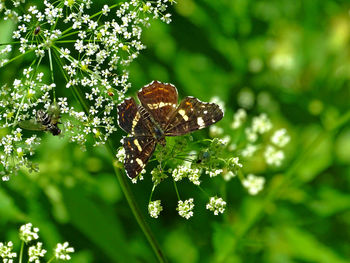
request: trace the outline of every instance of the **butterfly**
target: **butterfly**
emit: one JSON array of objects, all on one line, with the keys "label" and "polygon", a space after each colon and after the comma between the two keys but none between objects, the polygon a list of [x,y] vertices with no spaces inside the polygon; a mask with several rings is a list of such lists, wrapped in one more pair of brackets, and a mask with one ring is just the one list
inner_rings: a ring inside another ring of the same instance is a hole
[{"label": "butterfly", "polygon": [[138,93],[138,98],[141,105],[136,104],[134,98],[127,98],[117,106],[118,114],[118,124],[129,136],[123,138],[122,142],[125,152],[124,166],[128,177],[132,179],[138,176],[145,166],[155,150],[157,143],[165,146],[166,143],[165,136],[180,136],[206,127],[220,121],[223,117],[223,112],[217,104],[211,103],[203,102],[194,97],[185,97],[178,105],[178,93],[176,87],[171,84],[154,81],[143,87]]}]

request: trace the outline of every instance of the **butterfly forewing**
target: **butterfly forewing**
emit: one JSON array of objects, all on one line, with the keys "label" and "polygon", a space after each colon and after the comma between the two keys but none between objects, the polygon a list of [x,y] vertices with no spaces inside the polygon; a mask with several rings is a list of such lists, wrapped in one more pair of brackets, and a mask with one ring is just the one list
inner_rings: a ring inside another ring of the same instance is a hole
[{"label": "butterfly forewing", "polygon": [[125,156],[124,166],[127,174],[129,178],[134,178],[140,173],[147,163],[149,159],[152,155],[155,148],[156,142],[154,138],[147,136],[139,136],[135,137],[127,137],[123,138],[123,146],[125,150]]},{"label": "butterfly forewing", "polygon": [[162,129],[164,129],[170,118],[175,110],[177,106],[178,100],[178,96],[177,89],[173,85],[165,83],[161,83],[157,81],[154,81],[148,85],[144,86],[138,93],[138,97],[142,105],[152,116],[155,121],[159,124]]},{"label": "butterfly forewing", "polygon": [[118,123],[121,128],[128,133],[134,135],[147,135],[151,136],[150,127],[151,124],[149,118],[149,114],[145,110],[141,111],[143,107],[137,106],[133,98],[127,98],[122,103],[117,106],[118,110]]},{"label": "butterfly forewing", "polygon": [[190,132],[207,127],[208,126],[217,122],[223,118],[223,112],[217,104],[213,103],[206,103],[199,100],[193,97],[185,97],[177,108],[166,127],[164,132],[166,136],[174,136],[183,135]]}]

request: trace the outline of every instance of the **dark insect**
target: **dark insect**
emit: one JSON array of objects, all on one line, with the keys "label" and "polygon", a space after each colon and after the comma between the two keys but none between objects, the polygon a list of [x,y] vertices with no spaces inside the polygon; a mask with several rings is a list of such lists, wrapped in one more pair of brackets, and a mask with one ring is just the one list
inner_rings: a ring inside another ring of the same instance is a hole
[{"label": "dark insect", "polygon": [[34,31],[34,35],[38,35],[39,34],[41,29],[40,26],[37,26]]},{"label": "dark insect", "polygon": [[36,113],[36,117],[37,118],[19,122],[19,126],[24,129],[30,130],[41,131],[48,131],[54,135],[54,136],[58,135],[62,132],[61,131],[58,126],[60,117],[60,110],[58,106],[59,105],[55,104],[51,105],[47,111],[43,110],[38,110]]},{"label": "dark insect", "polygon": [[196,98],[192,97],[185,97],[178,106],[178,93],[176,87],[171,84],[155,81],[143,87],[138,93],[138,97],[142,105],[137,105],[133,98],[128,98],[118,105],[118,125],[125,131],[131,135],[123,138],[123,145],[126,155],[124,165],[127,175],[131,178],[137,177],[144,167],[154,152],[157,142],[164,146],[166,143],[165,136],[177,136],[186,134],[206,127],[217,122],[223,118],[223,112],[217,104],[202,102]]}]

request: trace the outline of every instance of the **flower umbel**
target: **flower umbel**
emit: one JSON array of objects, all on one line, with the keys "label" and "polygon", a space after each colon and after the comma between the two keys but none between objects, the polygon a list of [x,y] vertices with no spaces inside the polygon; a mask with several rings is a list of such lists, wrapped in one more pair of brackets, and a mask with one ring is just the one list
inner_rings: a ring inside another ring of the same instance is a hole
[{"label": "flower umbel", "polygon": [[254,195],[255,195],[262,190],[265,182],[265,178],[253,175],[254,174],[249,174],[246,179],[243,180],[243,186],[248,189],[249,194]]},{"label": "flower umbel", "polygon": [[69,247],[69,243],[68,242],[64,242],[63,244],[58,243],[55,250],[55,256],[57,259],[64,260],[70,260],[71,258],[70,254],[74,252],[74,248],[73,247]]},{"label": "flower umbel", "polygon": [[20,238],[21,240],[27,243],[33,240],[35,240],[39,238],[38,231],[39,233],[39,229],[35,227],[30,223],[23,225],[20,227],[20,234],[19,232]]},{"label": "flower umbel", "polygon": [[194,207],[193,200],[194,202],[193,198],[190,198],[190,199],[183,201],[182,200],[178,201],[178,205],[177,210],[178,211],[180,216],[185,217],[183,218],[188,219],[193,216],[193,209]]},{"label": "flower umbel", "polygon": [[211,197],[209,202],[206,206],[206,209],[213,211],[214,215],[218,215],[220,213],[224,213],[226,205],[226,202],[221,198],[215,197]]},{"label": "flower umbel", "polygon": [[155,201],[151,201],[148,206],[148,210],[151,217],[155,218],[159,218],[158,217],[160,213],[163,209],[163,207],[161,205],[161,200],[157,200]]}]

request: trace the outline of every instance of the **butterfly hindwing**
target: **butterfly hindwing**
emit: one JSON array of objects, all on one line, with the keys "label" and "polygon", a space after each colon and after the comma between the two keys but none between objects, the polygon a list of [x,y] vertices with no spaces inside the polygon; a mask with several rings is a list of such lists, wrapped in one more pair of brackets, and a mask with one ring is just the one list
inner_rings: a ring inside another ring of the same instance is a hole
[{"label": "butterfly hindwing", "polygon": [[121,128],[128,133],[134,135],[151,135],[150,129],[151,125],[149,117],[149,113],[148,113],[140,106],[138,106],[133,98],[126,98],[122,103],[117,106],[118,112],[118,123]]},{"label": "butterfly hindwing", "polygon": [[202,102],[196,98],[192,97],[187,97],[182,100],[180,104],[169,121],[166,127],[164,132],[166,136],[174,136],[183,135],[190,132],[200,129],[204,128],[217,122],[223,118],[223,112],[217,104],[213,103],[208,103]]},{"label": "butterfly hindwing", "polygon": [[125,150],[125,154],[126,156],[124,162],[124,166],[127,174],[129,178],[135,178],[144,168],[147,163],[149,159],[152,155],[155,148],[156,142],[154,138],[147,136],[137,136],[133,137],[127,137],[123,138],[123,146]]},{"label": "butterfly hindwing", "polygon": [[152,116],[155,121],[159,124],[161,128],[164,128],[167,123],[175,110],[177,106],[178,100],[178,95],[176,87],[171,84],[163,83],[157,81],[153,81],[153,82],[143,87],[138,93],[138,97],[142,105]]}]

